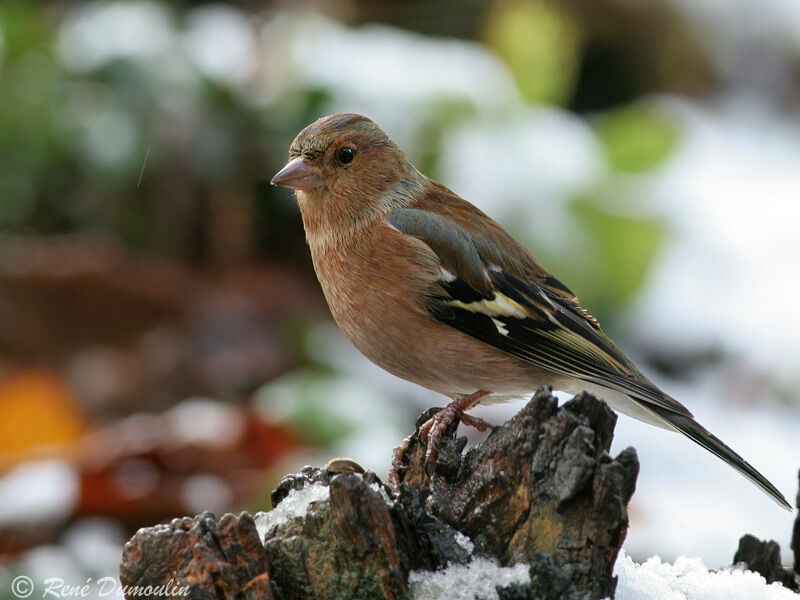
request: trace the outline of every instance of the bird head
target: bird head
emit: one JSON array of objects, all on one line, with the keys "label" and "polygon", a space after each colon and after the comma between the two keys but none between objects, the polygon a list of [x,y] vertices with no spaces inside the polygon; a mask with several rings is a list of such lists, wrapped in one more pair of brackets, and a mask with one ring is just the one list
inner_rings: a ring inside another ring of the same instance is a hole
[{"label": "bird head", "polygon": [[309,125],[298,134],[289,149],[289,161],[271,180],[271,184],[284,186],[295,190],[301,206],[323,198],[329,204],[332,196],[337,205],[347,204],[352,209],[365,209],[372,203],[379,202],[381,197],[406,175],[409,166],[403,153],[373,121],[361,115],[342,113],[324,117]]}]

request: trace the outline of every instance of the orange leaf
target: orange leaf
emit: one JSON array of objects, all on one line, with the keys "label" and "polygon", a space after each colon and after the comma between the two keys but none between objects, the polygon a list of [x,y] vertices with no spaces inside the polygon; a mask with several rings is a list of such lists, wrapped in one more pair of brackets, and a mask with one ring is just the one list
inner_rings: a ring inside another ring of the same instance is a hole
[{"label": "orange leaf", "polygon": [[0,472],[23,460],[62,454],[82,437],[87,428],[86,421],[77,399],[57,375],[44,369],[33,369],[18,372],[0,381]]}]

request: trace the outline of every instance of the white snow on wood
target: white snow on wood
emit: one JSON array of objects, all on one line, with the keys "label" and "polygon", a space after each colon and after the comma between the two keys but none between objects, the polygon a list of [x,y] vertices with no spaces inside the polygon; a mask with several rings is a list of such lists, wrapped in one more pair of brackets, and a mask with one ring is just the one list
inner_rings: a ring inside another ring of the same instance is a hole
[{"label": "white snow on wood", "polygon": [[414,600],[498,600],[497,586],[504,587],[514,584],[525,584],[530,582],[529,567],[522,563],[509,567],[502,567],[492,560],[484,557],[477,557],[467,564],[450,565],[445,569],[437,571],[411,571],[409,578],[409,586]]},{"label": "white snow on wood", "polygon": [[329,496],[329,487],[321,484],[313,484],[298,490],[291,491],[288,495],[277,507],[270,511],[257,513],[254,518],[259,537],[263,541],[266,535],[276,527],[292,519],[305,517],[312,503],[327,500]]}]

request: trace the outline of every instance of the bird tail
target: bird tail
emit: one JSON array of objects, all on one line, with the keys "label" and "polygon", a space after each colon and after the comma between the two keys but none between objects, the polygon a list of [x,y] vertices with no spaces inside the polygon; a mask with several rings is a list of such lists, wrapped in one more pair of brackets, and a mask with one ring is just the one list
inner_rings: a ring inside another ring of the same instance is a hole
[{"label": "bird tail", "polygon": [[692,418],[674,413],[661,407],[651,405],[647,406],[660,417],[670,424],[673,428],[682,433],[696,443],[721,459],[747,478],[774,500],[778,504],[789,511],[793,510],[790,504],[774,485],[737,453]]}]

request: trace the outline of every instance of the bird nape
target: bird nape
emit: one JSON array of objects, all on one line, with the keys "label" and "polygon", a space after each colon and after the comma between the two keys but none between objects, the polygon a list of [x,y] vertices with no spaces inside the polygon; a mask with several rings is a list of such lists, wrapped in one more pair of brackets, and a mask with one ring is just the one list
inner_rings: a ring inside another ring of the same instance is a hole
[{"label": "bird nape", "polygon": [[[448,396],[453,401],[420,429],[428,435],[429,460],[434,460],[437,441],[447,424],[458,418],[479,426],[479,420],[464,413],[477,404],[524,396],[545,385],[574,394],[587,389],[604,399],[612,408],[654,425],[680,432],[743,474],[784,508],[792,509],[782,494],[751,465],[693,419],[691,412],[652,383],[617,347],[567,287],[547,271],[507,231],[473,205],[418,171],[380,128],[368,118],[354,114],[336,114],[319,119],[302,130],[289,147],[289,163],[274,176],[271,183],[295,189],[316,273],[334,318],[343,332],[368,359],[395,375]],[[403,445],[396,452],[390,479],[395,486],[399,485]]]}]

